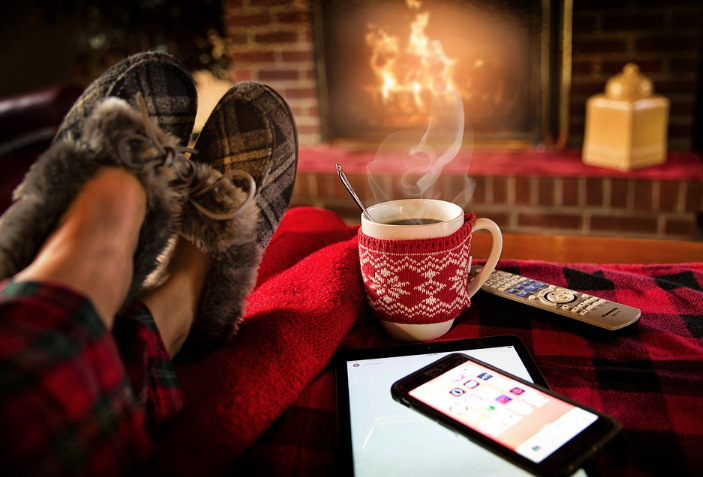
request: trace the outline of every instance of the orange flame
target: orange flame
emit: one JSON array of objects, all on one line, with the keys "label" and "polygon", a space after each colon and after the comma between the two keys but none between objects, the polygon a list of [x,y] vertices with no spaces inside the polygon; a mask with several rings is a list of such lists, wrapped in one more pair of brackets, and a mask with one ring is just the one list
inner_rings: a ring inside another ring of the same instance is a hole
[{"label": "orange flame", "polygon": [[[417,110],[426,111],[427,105],[424,98],[428,95],[438,96],[455,91],[453,76],[456,60],[447,58],[439,41],[429,39],[425,33],[430,17],[429,12],[417,12],[411,25],[407,48],[402,52],[397,37],[388,34],[381,28],[369,26],[372,31],[365,37],[372,50],[370,65],[380,84],[374,90],[380,93],[384,104],[394,103],[404,111]],[[420,0],[406,0],[407,6],[418,11],[421,6]]]}]

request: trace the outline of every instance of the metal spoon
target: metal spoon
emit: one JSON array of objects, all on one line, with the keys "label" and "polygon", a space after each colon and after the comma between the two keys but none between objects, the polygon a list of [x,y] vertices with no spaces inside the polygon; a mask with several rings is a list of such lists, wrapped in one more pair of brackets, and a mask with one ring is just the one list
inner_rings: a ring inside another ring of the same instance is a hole
[{"label": "metal spoon", "polygon": [[353,189],[350,184],[342,168],[339,164],[336,164],[336,168],[340,179],[348,192],[359,207],[366,218],[368,220],[371,222],[375,222],[371,217]]}]

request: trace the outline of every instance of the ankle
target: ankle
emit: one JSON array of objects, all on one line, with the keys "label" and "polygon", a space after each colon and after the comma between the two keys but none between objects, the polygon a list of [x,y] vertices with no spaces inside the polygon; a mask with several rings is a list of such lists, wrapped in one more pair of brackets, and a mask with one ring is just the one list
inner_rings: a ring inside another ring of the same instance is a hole
[{"label": "ankle", "polygon": [[140,298],[150,311],[156,323],[164,343],[171,357],[175,356],[187,338],[198,313],[211,265],[210,257],[186,240],[180,237],[177,242],[168,264],[163,282],[156,288],[145,293]]}]

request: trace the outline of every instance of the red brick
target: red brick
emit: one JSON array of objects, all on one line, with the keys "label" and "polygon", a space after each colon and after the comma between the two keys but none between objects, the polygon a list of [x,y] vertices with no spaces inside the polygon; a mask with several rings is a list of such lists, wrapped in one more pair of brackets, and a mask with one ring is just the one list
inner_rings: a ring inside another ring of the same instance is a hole
[{"label": "red brick", "polygon": [[655,234],[657,231],[657,218],[649,216],[645,217],[622,216],[600,215],[593,215],[591,218],[591,227],[592,231],[609,232],[634,233],[647,234]]},{"label": "red brick", "polygon": [[569,125],[569,131],[570,137],[583,136],[585,127],[583,123],[575,123],[573,120]]},{"label": "red brick", "polygon": [[310,18],[308,11],[302,11],[298,10],[300,11],[283,12],[275,14],[275,19],[282,23],[295,24],[307,24]]},{"label": "red brick", "polygon": [[691,211],[700,212],[703,207],[703,182],[688,182],[686,189],[684,209],[686,211]]},{"label": "red brick", "polygon": [[281,54],[282,60],[285,62],[293,62],[312,61],[314,58],[312,52],[306,51],[283,51]]},{"label": "red brick", "polygon": [[665,17],[661,15],[642,13],[629,13],[617,15],[603,15],[602,28],[606,31],[628,31],[651,30],[655,29],[658,30],[663,28],[665,24]]},{"label": "red brick", "polygon": [[640,38],[635,41],[635,51],[642,52],[665,52],[680,53],[684,51],[696,51],[700,42],[698,37],[694,35],[676,34],[671,35],[664,35],[653,37]]},{"label": "red brick", "polygon": [[508,186],[506,177],[493,177],[492,181],[493,183],[493,203],[498,204],[505,204],[507,201]]},{"label": "red brick", "polygon": [[483,176],[472,178],[475,182],[475,187],[471,203],[474,204],[482,204],[486,203],[486,178]]},{"label": "red brick", "polygon": [[692,217],[688,219],[667,218],[665,224],[664,231],[666,235],[670,235],[683,237],[693,239],[696,231],[696,226],[694,218]]},{"label": "red brick", "polygon": [[694,58],[672,58],[670,62],[670,70],[674,73],[691,74],[689,73],[695,72],[698,66],[698,60]]},{"label": "red brick", "polygon": [[245,13],[239,12],[227,15],[226,24],[227,26],[238,27],[248,27],[266,25],[271,22],[271,17],[268,12],[252,13]]},{"label": "red brick", "polygon": [[299,134],[319,134],[321,129],[317,126],[309,125],[297,125],[297,130]]},{"label": "red brick", "polygon": [[532,203],[531,180],[527,177],[516,177],[515,180],[515,205],[529,205]]},{"label": "red brick", "polygon": [[575,15],[572,20],[572,31],[577,34],[584,34],[593,32],[595,30],[596,20],[595,16],[591,15]]},{"label": "red brick", "polygon": [[623,40],[592,39],[588,40],[575,38],[573,42],[573,56],[578,57],[582,55],[593,54],[597,54],[605,52],[609,53],[626,52],[626,42]]},{"label": "red brick", "polygon": [[562,203],[563,206],[579,206],[579,183],[578,179],[574,178],[565,178],[561,180]]},{"label": "red brick", "polygon": [[239,30],[232,32],[231,28],[227,35],[227,40],[230,45],[239,46],[247,45],[249,42],[249,38],[246,32]]},{"label": "red brick", "polygon": [[277,43],[294,44],[298,42],[298,33],[294,31],[275,31],[271,32],[261,33],[255,35],[255,39],[257,43],[262,44],[273,44]]},{"label": "red brick", "polygon": [[653,209],[653,182],[649,181],[634,181],[634,201],[633,210],[650,211]]},{"label": "red brick", "polygon": [[439,179],[440,183],[439,189],[443,192],[443,199],[457,203],[463,206],[469,201],[474,202],[473,198],[470,195],[475,182],[471,181],[467,184],[467,180],[466,176],[458,175],[442,174]]},{"label": "red brick", "polygon": [[622,179],[611,179],[611,202],[610,206],[614,208],[623,208],[623,209],[627,207],[628,199],[629,181]]},{"label": "red brick", "polygon": [[275,70],[259,70],[259,78],[261,81],[282,80],[298,80],[300,76],[298,70],[282,70],[279,69]]},{"label": "red brick", "polygon": [[692,124],[686,125],[679,125],[669,124],[668,129],[668,137],[673,138],[684,138],[688,139],[692,137],[693,132],[693,128]]},{"label": "red brick", "polygon": [[582,0],[574,2],[573,8],[575,16],[582,14],[581,12],[597,11],[604,10],[603,13],[612,14],[611,10],[620,10],[623,6],[622,2],[614,2],[611,0],[592,0],[584,1]]},{"label": "red brick", "polygon": [[294,187],[294,195],[300,198],[316,198],[316,187],[312,184],[314,184],[316,180],[314,175],[305,173],[298,173],[296,179]]},{"label": "red brick", "polygon": [[585,186],[586,188],[586,205],[589,206],[599,206],[599,207],[604,205],[604,191],[603,180],[599,178],[587,178]]},{"label": "red brick", "polygon": [[309,99],[317,97],[317,91],[312,88],[290,88],[285,91],[285,97],[288,99]]},{"label": "red brick", "polygon": [[542,206],[553,206],[555,203],[555,182],[554,178],[550,177],[539,177],[538,180],[538,204]]},{"label": "red brick", "polygon": [[679,193],[680,183],[675,181],[662,181],[660,185],[659,202],[658,209],[664,211],[674,211],[678,210],[679,200]]},{"label": "red brick", "polygon": [[589,82],[585,83],[577,82],[572,83],[571,88],[571,93],[590,96],[596,94],[604,92],[605,84],[604,82],[599,80],[600,81]]},{"label": "red brick", "polygon": [[670,116],[691,116],[694,114],[695,106],[693,102],[672,102],[670,105]]},{"label": "red brick", "polygon": [[583,118],[585,117],[586,109],[586,107],[585,102],[579,101],[577,101],[570,104],[570,115],[573,116]]},{"label": "red brick", "polygon": [[684,14],[676,14],[672,16],[672,24],[677,26],[678,29],[692,29],[699,28],[700,24],[700,15]]},{"label": "red brick", "polygon": [[574,61],[571,68],[572,76],[576,77],[581,76],[589,76],[593,74],[594,68],[593,62],[589,61]]},{"label": "red brick", "polygon": [[247,63],[268,63],[274,61],[274,54],[270,51],[266,51],[258,50],[256,51],[234,52],[230,53],[230,59],[231,63],[235,65],[240,66]]},{"label": "red brick", "polygon": [[581,215],[549,213],[529,212],[520,212],[518,219],[519,226],[538,227],[542,227],[545,229],[552,229],[575,230],[580,229],[582,225],[583,219]]},{"label": "red brick", "polygon": [[230,70],[230,76],[232,80],[236,83],[242,81],[251,81],[253,78],[251,70]]},{"label": "red brick", "polygon": [[696,84],[694,80],[684,80],[680,81],[668,80],[660,80],[655,83],[655,91],[661,94],[683,94],[688,93],[693,94],[696,89]]},{"label": "red brick", "polygon": [[289,5],[294,6],[297,0],[255,0],[254,5],[257,7],[263,7],[276,6]]}]

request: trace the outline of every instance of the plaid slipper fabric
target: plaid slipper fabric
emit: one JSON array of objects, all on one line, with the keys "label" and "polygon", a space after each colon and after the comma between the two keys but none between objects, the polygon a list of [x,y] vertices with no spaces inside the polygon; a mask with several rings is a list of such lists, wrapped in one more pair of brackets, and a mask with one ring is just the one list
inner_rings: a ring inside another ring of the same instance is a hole
[{"label": "plaid slipper fabric", "polygon": [[178,59],[163,53],[153,52],[144,52],[128,57],[109,69],[89,85],[67,114],[53,142],[68,138],[79,139],[86,119],[100,102],[109,97],[117,97],[126,101],[133,107],[138,109],[136,98],[138,92],[142,94],[150,117],[156,119],[160,128],[179,139],[179,145],[184,146],[189,142],[197,110],[197,94],[194,81],[189,71]]},{"label": "plaid slipper fabric", "polygon": [[191,157],[197,161],[209,164],[240,187],[247,188],[246,182],[236,177],[234,171],[242,170],[251,175],[256,183],[256,200],[261,212],[257,231],[259,244],[265,249],[288,207],[296,178],[298,151],[297,129],[291,112],[285,100],[271,88],[263,84],[254,82],[241,82],[229,90],[219,102],[208,119],[195,145],[198,155]]}]

